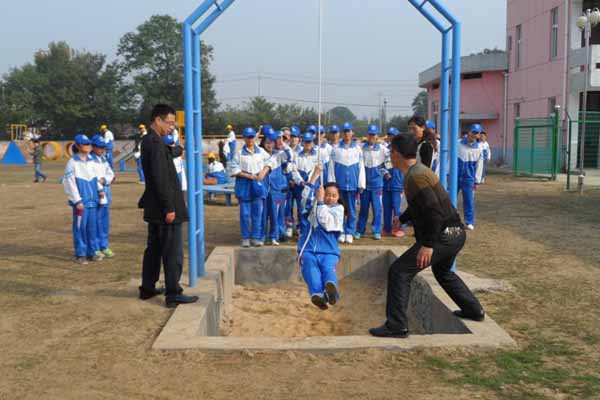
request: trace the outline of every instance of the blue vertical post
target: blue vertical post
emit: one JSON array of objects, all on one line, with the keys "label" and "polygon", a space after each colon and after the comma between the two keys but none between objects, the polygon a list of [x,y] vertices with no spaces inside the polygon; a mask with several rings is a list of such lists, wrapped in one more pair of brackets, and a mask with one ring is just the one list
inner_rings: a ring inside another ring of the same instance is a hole
[{"label": "blue vertical post", "polygon": [[442,51],[441,74],[441,98],[440,107],[441,111],[440,118],[441,142],[440,163],[440,180],[443,187],[447,190],[448,186],[447,178],[448,176],[448,161],[449,143],[448,126],[449,96],[449,84],[450,62],[449,52],[450,50],[450,31],[447,30],[442,33]]},{"label": "blue vertical post", "polygon": [[195,148],[193,156],[195,165],[194,177],[195,179],[194,191],[195,189],[196,215],[196,243],[198,255],[198,261],[197,276],[205,276],[205,249],[204,242],[205,236],[204,227],[203,176],[202,143],[202,124],[201,69],[201,43],[199,34],[194,33],[193,38],[193,52],[194,78],[193,86],[194,96],[194,133]]},{"label": "blue vertical post", "polygon": [[458,186],[458,150],[460,130],[460,100],[461,60],[461,24],[456,21],[453,25],[453,33],[452,44],[453,48],[452,57],[452,97],[451,122],[451,133],[450,137],[451,149],[450,159],[451,161],[450,174],[450,192],[449,190],[450,199],[455,207],[457,206]]},{"label": "blue vertical post", "polygon": [[195,187],[195,160],[194,155],[195,144],[193,132],[194,127],[193,108],[193,51],[192,46],[193,34],[191,25],[186,22],[183,24],[184,44],[184,102],[186,129],[185,141],[186,149],[186,167],[187,167],[189,219],[188,227],[189,269],[189,283],[191,287],[197,287],[197,257],[196,226]]}]

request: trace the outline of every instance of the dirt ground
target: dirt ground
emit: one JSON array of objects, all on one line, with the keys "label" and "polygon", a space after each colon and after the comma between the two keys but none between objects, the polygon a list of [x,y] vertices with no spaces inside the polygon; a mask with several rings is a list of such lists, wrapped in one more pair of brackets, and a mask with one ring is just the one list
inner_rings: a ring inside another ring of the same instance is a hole
[{"label": "dirt ground", "polygon": [[[81,267],[72,263],[71,215],[61,186],[56,183],[64,165],[47,162],[44,167],[51,177],[46,184],[31,184],[33,167],[0,167],[0,201],[3,218],[0,224],[0,399],[294,399],[298,398],[363,399],[600,399],[600,191],[590,192],[583,197],[565,192],[560,184],[516,179],[496,174],[477,193],[477,223],[458,262],[458,268],[481,276],[506,280],[517,289],[512,293],[479,295],[485,308],[516,340],[520,349],[484,353],[464,350],[424,351],[401,353],[374,351],[316,355],[297,353],[273,354],[249,353],[153,352],[150,347],[171,313],[158,302],[141,302],[127,282],[139,276],[146,231],[136,204],[143,188],[131,173],[117,175],[112,212],[112,243],[115,259]],[[227,208],[222,201],[206,206],[208,251],[218,245],[238,244],[237,207]],[[385,239],[383,243],[411,243],[412,237]],[[366,246],[374,242],[363,238],[354,246]]]}]

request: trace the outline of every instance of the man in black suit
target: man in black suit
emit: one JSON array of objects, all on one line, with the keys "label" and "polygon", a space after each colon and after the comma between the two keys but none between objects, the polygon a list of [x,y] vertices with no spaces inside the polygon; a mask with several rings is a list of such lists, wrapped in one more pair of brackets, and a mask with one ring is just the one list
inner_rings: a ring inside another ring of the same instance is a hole
[{"label": "man in black suit", "polygon": [[[183,266],[183,249],[182,224],[188,220],[188,214],[178,177],[172,158],[181,155],[182,151],[181,147],[168,147],[164,142],[164,137],[170,134],[175,128],[175,110],[168,105],[157,104],[152,111],[150,131],[142,139],[142,166],[146,183],[144,192],[137,207],[144,209],[144,219],[148,224],[148,232],[147,247],[144,253],[142,275],[142,284],[139,288],[139,296],[143,300],[165,293],[167,308],[174,308],[179,304],[192,303],[198,300],[198,296],[185,296],[179,283]],[[164,265],[164,270],[166,291],[155,286],[160,274],[161,260]]]}]

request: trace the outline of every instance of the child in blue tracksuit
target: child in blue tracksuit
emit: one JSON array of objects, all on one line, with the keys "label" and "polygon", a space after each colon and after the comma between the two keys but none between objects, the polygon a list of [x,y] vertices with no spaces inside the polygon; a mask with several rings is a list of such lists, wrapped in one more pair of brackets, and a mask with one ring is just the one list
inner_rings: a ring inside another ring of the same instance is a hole
[{"label": "child in blue tracksuit", "polygon": [[287,169],[290,164],[291,157],[291,153],[285,149],[285,145],[283,139],[283,134],[280,130],[267,133],[265,145],[269,150],[272,145],[271,160],[271,170],[268,176],[269,187],[266,204],[266,212],[265,233],[267,230],[267,221],[268,223],[268,242],[277,247],[281,239],[285,237],[285,196],[288,190],[288,184]]},{"label": "child in blue tracksuit", "polygon": [[111,258],[115,255],[109,247],[110,215],[110,206],[112,202],[111,192],[110,188],[115,176],[113,171],[107,161],[104,155],[106,144],[101,135],[95,135],[92,139],[92,148],[91,161],[97,178],[99,199],[97,211],[97,236],[96,234],[97,247],[102,255],[107,258]]},{"label": "child in blue tracksuit", "polygon": [[[294,205],[297,209],[298,219],[300,219],[300,205],[301,199],[300,194],[295,187],[295,183],[291,171],[288,175],[288,180],[290,189],[286,197],[286,227],[287,225],[286,234],[287,238],[291,238],[293,236],[294,226]],[[296,126],[292,126],[289,147],[292,158],[292,163],[295,163],[296,157],[299,152],[302,151],[302,147],[300,143],[300,129]]]},{"label": "child in blue tracksuit", "polygon": [[477,187],[481,182],[483,170],[484,159],[481,147],[478,142],[479,136],[483,129],[480,124],[472,124],[468,137],[460,140],[458,151],[458,189],[462,191],[464,216],[465,222],[468,230],[473,230],[475,222],[475,191]]},{"label": "child in blue tracksuit", "polygon": [[[318,153],[314,146],[314,137],[312,133],[307,133],[303,135],[302,140],[303,150],[295,155],[294,169],[292,173],[295,185],[294,190],[294,197],[301,201],[304,188],[308,182],[314,169],[318,162]],[[298,218],[298,230],[302,232],[302,226],[308,223],[304,214],[300,211]],[[320,186],[320,179],[319,177],[315,185]],[[303,209],[300,205],[299,210]]]},{"label": "child in blue tracksuit", "polygon": [[87,264],[87,261],[100,261],[103,257],[97,253],[98,249],[96,240],[97,230],[97,208],[99,200],[97,179],[90,156],[91,148],[91,140],[83,134],[77,134],[74,141],[76,151],[66,166],[63,181],[63,185],[70,205],[73,211],[73,221],[72,228],[75,253],[75,261],[80,264]]},{"label": "child in blue tracksuit", "polygon": [[481,131],[479,143],[482,150],[483,159],[484,163],[481,184],[485,183],[487,164],[491,161],[492,155],[490,146],[487,140],[487,134],[485,131]]},{"label": "child in blue tracksuit", "polygon": [[[394,217],[399,217],[401,214],[401,207],[403,188],[403,184],[404,178],[400,170],[394,168],[389,157],[390,149],[388,144],[388,156],[386,160],[386,165],[387,173],[384,177],[383,200],[383,235],[386,236],[392,235],[396,237],[402,237],[406,234],[400,229],[392,232],[393,227],[392,222]],[[394,136],[400,134],[399,130],[392,126],[388,131],[388,136],[390,144]]]},{"label": "child in blue tracksuit", "polygon": [[368,136],[367,141],[362,147],[366,179],[366,188],[361,195],[359,220],[358,221],[357,230],[354,237],[359,240],[365,233],[369,213],[369,209],[372,204],[373,218],[371,227],[374,240],[381,240],[382,218],[382,202],[384,179],[388,172],[385,166],[386,160],[389,156],[387,149],[382,144],[378,143],[379,127],[371,124],[368,128]]},{"label": "child in blue tracksuit", "polygon": [[352,124],[347,122],[342,126],[343,138],[337,145],[333,146],[329,168],[329,182],[334,182],[338,184],[345,207],[347,207],[347,215],[345,219],[344,232],[339,238],[340,243],[352,243],[356,227],[357,218],[356,213],[356,204],[359,194],[366,188],[366,183],[363,154],[361,147],[353,141],[353,128]]},{"label": "child in blue tracksuit", "polygon": [[270,162],[265,151],[255,144],[256,131],[252,128],[245,128],[243,134],[245,145],[235,153],[228,165],[229,175],[236,178],[235,189],[235,195],[239,202],[240,214],[240,224],[242,236],[242,247],[248,248],[252,245],[258,247],[263,246],[262,232],[263,203],[267,196],[267,189],[263,181],[270,169]]},{"label": "child in blue tracksuit", "polygon": [[337,238],[343,234],[344,214],[344,206],[339,203],[340,197],[340,191],[336,183],[328,183],[325,187],[315,186],[323,167],[319,164],[315,168],[310,180],[305,187],[303,193],[303,211],[309,223],[303,226],[298,247],[301,269],[312,303],[323,310],[328,308],[327,303],[335,305],[339,299],[338,282],[336,271],[336,266],[340,258],[340,251]]}]

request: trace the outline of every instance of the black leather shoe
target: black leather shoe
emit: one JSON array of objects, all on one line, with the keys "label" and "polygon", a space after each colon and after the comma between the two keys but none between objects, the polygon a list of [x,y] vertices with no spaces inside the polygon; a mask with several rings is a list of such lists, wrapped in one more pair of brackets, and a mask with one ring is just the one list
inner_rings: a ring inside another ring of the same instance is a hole
[{"label": "black leather shoe", "polygon": [[183,294],[179,294],[172,297],[166,299],[166,307],[169,308],[174,308],[178,306],[176,305],[183,304],[188,304],[197,302],[200,298],[197,296],[188,296]]},{"label": "black leather shoe", "polygon": [[331,282],[327,282],[325,289],[325,291],[327,295],[327,299],[329,303],[329,304],[334,305],[336,304],[338,299],[339,299],[339,294],[337,288],[335,284]]},{"label": "black leather shoe", "polygon": [[154,288],[153,291],[149,291],[141,286],[139,288],[139,298],[142,300],[147,300],[158,295],[164,294],[165,290],[165,289],[161,287],[162,288]]},{"label": "black leather shoe", "polygon": [[317,295],[313,295],[311,298],[311,302],[316,306],[322,310],[324,310],[323,311],[328,309],[327,300],[322,296]]},{"label": "black leather shoe", "polygon": [[457,310],[452,313],[459,318],[472,320],[475,321],[480,322],[484,320],[485,318],[485,313],[482,309],[479,314],[467,314],[465,313],[461,310]]},{"label": "black leather shoe", "polygon": [[373,336],[377,337],[390,338],[406,338],[410,335],[407,329],[399,331],[393,331],[388,328],[386,324],[381,325],[383,326],[369,329],[369,333]]}]

